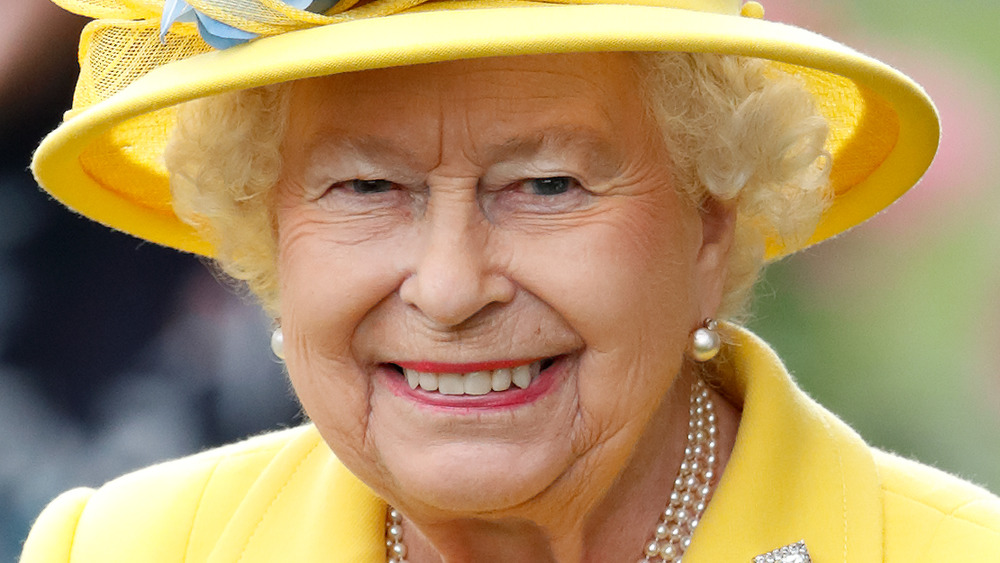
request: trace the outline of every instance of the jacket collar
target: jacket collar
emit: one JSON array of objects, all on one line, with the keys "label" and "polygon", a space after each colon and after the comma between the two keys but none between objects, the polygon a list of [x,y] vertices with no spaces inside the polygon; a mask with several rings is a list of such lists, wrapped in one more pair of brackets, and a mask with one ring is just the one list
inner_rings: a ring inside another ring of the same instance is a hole
[{"label": "jacket collar", "polygon": [[743,409],[735,448],[685,557],[685,563],[714,562],[751,563],[755,556],[804,539],[814,563],[882,561],[882,502],[877,470],[870,449],[854,431],[799,390],[774,352],[754,334],[730,324],[722,328],[726,343],[722,359],[722,392]]}]

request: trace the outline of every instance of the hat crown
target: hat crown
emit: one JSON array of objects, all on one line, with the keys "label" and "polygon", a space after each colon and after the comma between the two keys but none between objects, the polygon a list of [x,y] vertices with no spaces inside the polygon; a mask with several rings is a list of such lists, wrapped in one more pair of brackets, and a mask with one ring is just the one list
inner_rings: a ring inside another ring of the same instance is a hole
[{"label": "hat crown", "polygon": [[[741,0],[457,0],[359,0],[315,1],[310,5],[306,0],[184,0],[201,16],[230,27],[259,36],[271,36],[298,29],[340,23],[347,21],[392,15],[410,10],[446,10],[450,11],[502,7],[514,5],[567,5],[604,4],[637,5],[733,15],[740,14]],[[198,26],[204,32],[205,26]]]},{"label": "hat crown", "polygon": [[[170,6],[187,5],[199,16],[174,23],[164,14],[165,0],[52,0],[65,9],[95,19],[82,36],[80,54],[81,72],[70,116],[117,93],[155,68],[196,55],[246,41],[246,37],[254,38],[280,35],[292,31],[416,11],[464,11],[513,6],[546,7],[595,4],[656,7],[723,15],[738,16],[744,6],[742,0],[338,0],[322,14],[309,11],[317,2],[303,9],[296,7],[308,4],[303,0],[169,0]],[[243,41],[233,41],[228,37],[216,37],[204,24],[206,20],[234,32]],[[330,5],[330,0],[318,4]]]}]

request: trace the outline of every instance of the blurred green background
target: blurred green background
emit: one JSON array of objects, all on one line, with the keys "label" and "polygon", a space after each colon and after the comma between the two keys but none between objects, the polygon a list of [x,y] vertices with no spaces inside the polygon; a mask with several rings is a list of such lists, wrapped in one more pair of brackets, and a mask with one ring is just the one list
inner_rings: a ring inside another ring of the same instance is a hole
[{"label": "blurred green background", "polygon": [[937,103],[943,124],[942,147],[925,179],[885,213],[852,232],[769,267],[760,287],[751,327],[772,344],[808,393],[852,424],[871,443],[961,475],[1000,491],[1000,170],[997,157],[1000,152],[1000,41],[997,30],[1000,3],[993,0],[938,2],[917,0],[839,1],[796,0],[764,2],[768,19],[800,23],[901,68],[925,87]]}]

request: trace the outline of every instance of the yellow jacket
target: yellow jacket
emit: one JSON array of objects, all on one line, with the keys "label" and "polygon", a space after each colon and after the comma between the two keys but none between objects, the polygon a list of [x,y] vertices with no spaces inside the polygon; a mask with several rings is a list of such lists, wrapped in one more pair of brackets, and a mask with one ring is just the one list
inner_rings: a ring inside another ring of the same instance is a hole
[{"label": "yellow jacket", "polygon": [[[737,442],[725,472],[684,559],[685,563],[751,563],[755,556],[804,539],[814,562],[1000,562],[1000,500],[981,489],[939,471],[871,449],[847,426],[800,391],[768,346],[749,333],[736,330],[723,363],[732,369],[723,383],[725,393],[744,407]],[[42,512],[25,545],[21,562],[255,562],[314,561],[355,563],[384,561],[384,504],[336,460],[311,425],[270,434],[122,476],[97,490],[78,489],[62,494]],[[638,554],[623,554],[622,561],[634,561]]]}]

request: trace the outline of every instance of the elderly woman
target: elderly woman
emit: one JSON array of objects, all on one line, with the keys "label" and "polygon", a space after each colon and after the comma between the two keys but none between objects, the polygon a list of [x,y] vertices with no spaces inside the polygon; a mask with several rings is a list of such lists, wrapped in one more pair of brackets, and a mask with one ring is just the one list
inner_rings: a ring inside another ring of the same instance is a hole
[{"label": "elderly woman", "polygon": [[937,142],[937,117],[921,89],[890,68],[808,32],[765,22],[760,5],[732,0],[657,0],[611,5],[395,1],[316,3],[269,0],[105,3],[77,1],[74,10],[100,19],[85,31],[75,108],[36,154],[35,171],[45,189],[79,212],[152,241],[214,257],[225,273],[246,282],[277,322],[273,342],[311,424],[145,469],[93,490],[70,490],[44,510],[26,544],[22,561],[370,561],[751,562],[987,561],[1000,559],[1000,500],[970,484],[870,448],[843,423],[799,392],[767,346],[736,324],[761,265],[866,220],[906,190],[927,167]]}]

